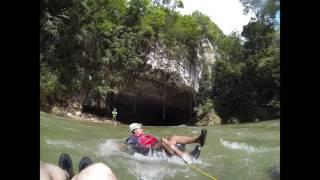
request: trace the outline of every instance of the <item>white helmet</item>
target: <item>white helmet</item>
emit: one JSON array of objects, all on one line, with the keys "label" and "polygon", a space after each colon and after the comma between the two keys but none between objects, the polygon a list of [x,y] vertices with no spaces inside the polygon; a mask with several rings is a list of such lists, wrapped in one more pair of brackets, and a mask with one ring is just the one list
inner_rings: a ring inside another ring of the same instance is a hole
[{"label": "white helmet", "polygon": [[133,123],[129,125],[129,128],[130,132],[134,131],[134,130],[142,127],[142,124],[138,123]]}]

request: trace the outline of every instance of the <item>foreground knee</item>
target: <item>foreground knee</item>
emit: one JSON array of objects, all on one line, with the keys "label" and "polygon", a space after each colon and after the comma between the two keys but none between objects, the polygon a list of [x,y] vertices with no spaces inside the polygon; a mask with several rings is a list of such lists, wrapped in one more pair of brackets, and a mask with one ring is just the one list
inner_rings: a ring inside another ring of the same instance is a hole
[{"label": "foreground knee", "polygon": [[92,165],[92,169],[96,169],[94,170],[104,172],[112,173],[111,169],[106,165],[103,163],[96,163]]},{"label": "foreground knee", "polygon": [[66,171],[65,171],[59,167],[55,165],[49,163],[41,162],[40,160],[40,179],[43,180],[68,180],[70,178]]},{"label": "foreground knee", "polygon": [[115,175],[114,175],[112,171],[108,166],[103,163],[96,163],[94,164],[89,166],[82,171],[72,180],[83,180],[87,179],[102,180],[115,180],[117,179]]}]

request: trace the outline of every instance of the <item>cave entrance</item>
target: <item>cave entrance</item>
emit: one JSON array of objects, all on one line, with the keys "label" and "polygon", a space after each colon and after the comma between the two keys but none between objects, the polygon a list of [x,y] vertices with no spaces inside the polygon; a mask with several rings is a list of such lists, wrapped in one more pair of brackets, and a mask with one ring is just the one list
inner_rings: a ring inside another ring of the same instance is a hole
[{"label": "cave entrance", "polygon": [[[133,95],[127,94],[120,94],[114,97],[114,107],[116,107],[118,112],[117,119],[122,123],[128,124],[133,122],[137,122],[141,123],[145,125],[155,125],[159,126],[176,125],[187,124],[193,121],[195,115],[192,110],[190,113],[189,93],[185,93],[178,97],[167,97],[170,98],[175,98],[174,100],[172,99],[164,106],[161,97],[154,97],[138,94]],[[192,102],[191,106],[191,110],[193,109],[194,105]],[[165,107],[165,115],[163,113]]]}]

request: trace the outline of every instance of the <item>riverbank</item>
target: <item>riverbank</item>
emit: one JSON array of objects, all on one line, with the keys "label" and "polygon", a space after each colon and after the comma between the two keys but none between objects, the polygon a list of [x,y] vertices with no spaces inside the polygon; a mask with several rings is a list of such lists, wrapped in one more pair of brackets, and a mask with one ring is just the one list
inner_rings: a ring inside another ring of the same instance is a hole
[{"label": "riverbank", "polygon": [[[71,108],[67,108],[55,106],[50,111],[46,111],[40,110],[40,112],[44,112],[50,114],[62,117],[67,118],[74,120],[91,122],[95,123],[112,124],[113,126],[113,121],[111,118],[105,117],[100,117],[92,114],[86,113],[84,113],[77,109]],[[117,123],[117,124],[121,124],[118,120]]]},{"label": "riverbank", "polygon": [[[40,108],[40,112],[44,112],[50,114],[62,117],[71,119],[73,120],[91,122],[96,123],[100,123],[113,125],[113,123],[114,123],[112,119],[108,117],[103,117],[97,116],[93,114],[87,113],[83,113],[79,107],[64,107],[54,106],[53,108],[41,109]],[[253,122],[245,122],[239,123],[239,120],[234,118],[230,118],[227,123],[223,125],[230,124],[241,124],[254,123],[263,122],[257,119]],[[195,123],[193,126],[215,126],[220,124],[221,123],[216,124],[212,123],[212,119],[211,121]],[[117,124],[123,124],[119,121],[117,121]],[[272,119],[275,120],[280,120],[278,119]]]}]

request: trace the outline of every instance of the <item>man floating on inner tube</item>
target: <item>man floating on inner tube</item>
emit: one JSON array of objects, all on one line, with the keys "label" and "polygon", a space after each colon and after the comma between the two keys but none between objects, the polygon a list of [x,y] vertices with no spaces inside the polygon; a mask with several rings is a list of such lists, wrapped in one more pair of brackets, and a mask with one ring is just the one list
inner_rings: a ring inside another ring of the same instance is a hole
[{"label": "man floating on inner tube", "polygon": [[[202,129],[199,137],[195,137],[181,136],[174,135],[168,138],[164,138],[158,139],[150,134],[145,134],[141,124],[137,123],[133,123],[129,125],[129,131],[133,134],[129,137],[128,137],[125,143],[130,146],[133,151],[140,153],[144,155],[148,155],[150,151],[151,152],[155,152],[164,150],[170,157],[175,155],[183,159],[187,163],[191,163],[192,159],[197,159],[200,155],[200,147],[203,147],[205,143],[207,134],[207,129]],[[188,152],[184,152],[186,144],[191,144],[193,143],[199,143],[194,150],[189,153]]]}]

